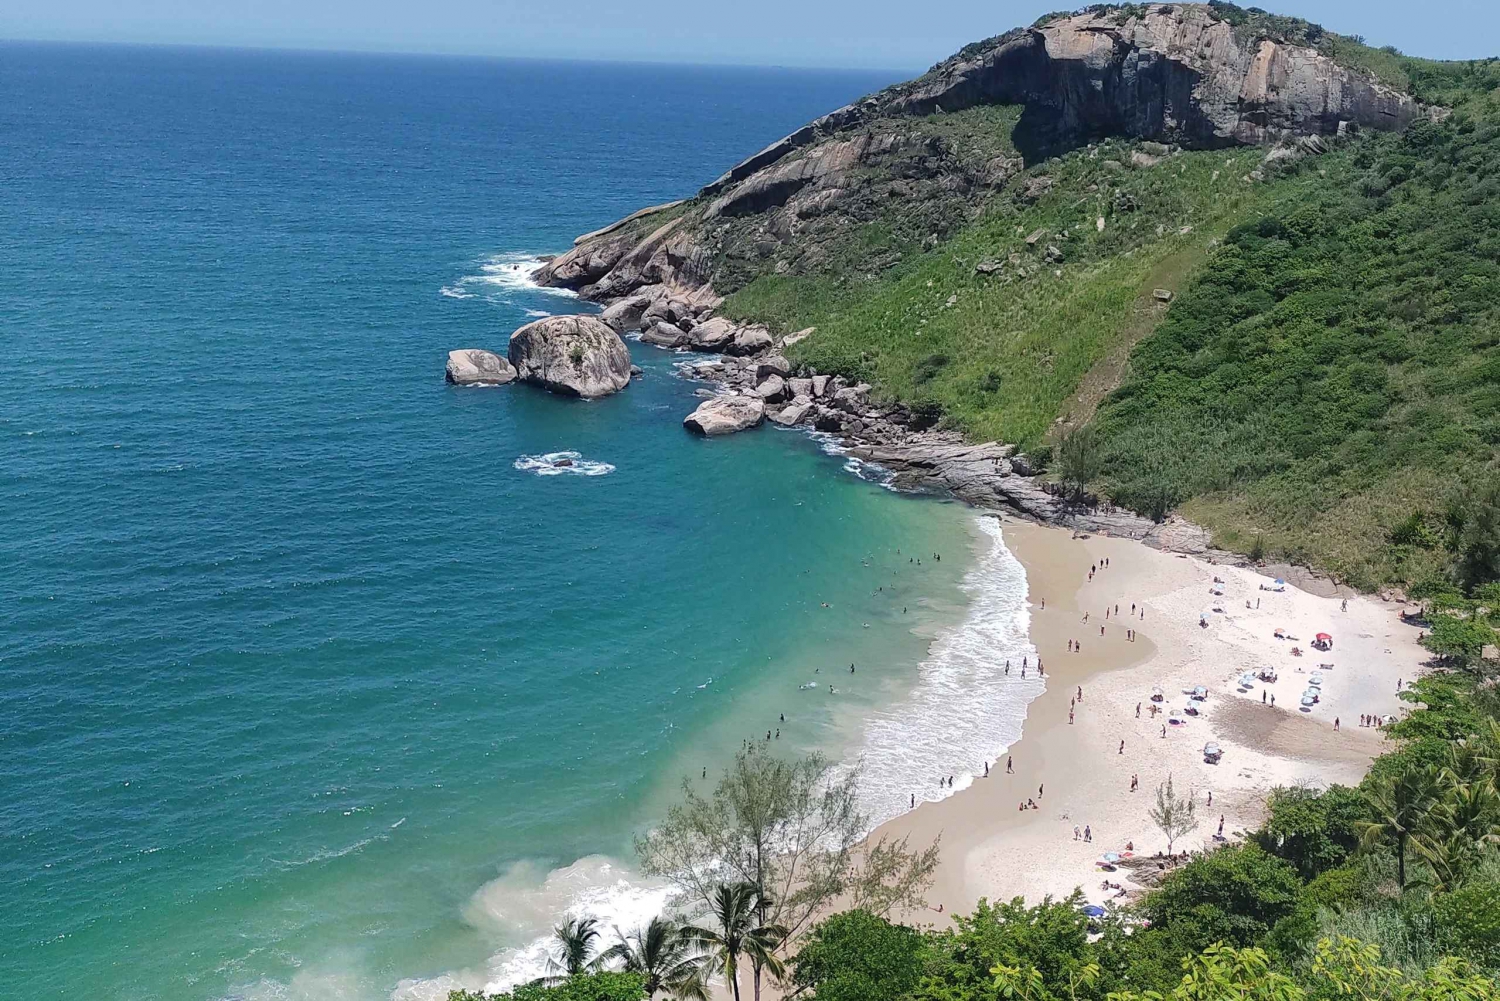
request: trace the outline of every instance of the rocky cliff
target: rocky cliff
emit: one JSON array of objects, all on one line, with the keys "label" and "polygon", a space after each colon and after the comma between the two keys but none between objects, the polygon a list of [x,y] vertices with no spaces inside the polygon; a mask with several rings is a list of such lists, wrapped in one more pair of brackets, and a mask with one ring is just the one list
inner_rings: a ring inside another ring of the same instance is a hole
[{"label": "rocky cliff", "polygon": [[[1184,149],[1285,143],[1299,137],[1339,135],[1362,129],[1401,129],[1423,111],[1413,99],[1322,50],[1332,36],[1304,23],[1273,19],[1250,23],[1226,16],[1227,7],[1196,4],[1149,4],[1060,15],[968,47],[922,76],[825,115],[734,166],[690,200],[648,209],[585,237],[538,273],[540,282],[580,289],[586,297],[604,302],[639,293],[687,301],[701,320],[717,305],[718,297],[765,273],[809,272],[845,264],[840,246],[860,224],[880,220],[931,246],[970,219],[1029,165],[1053,154],[1105,136],[1124,136]],[[968,129],[956,131],[942,119],[967,114]],[[866,270],[894,262],[877,258],[857,261]]]}]

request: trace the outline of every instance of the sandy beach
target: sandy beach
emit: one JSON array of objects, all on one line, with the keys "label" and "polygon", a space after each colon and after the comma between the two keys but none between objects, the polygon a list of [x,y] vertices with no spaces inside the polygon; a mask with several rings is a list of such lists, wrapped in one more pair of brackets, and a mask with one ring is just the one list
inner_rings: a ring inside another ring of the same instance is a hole
[{"label": "sandy beach", "polygon": [[[1193,790],[1200,826],[1174,846],[1178,852],[1210,846],[1223,818],[1223,835],[1231,841],[1262,822],[1266,796],[1275,786],[1356,784],[1383,746],[1380,730],[1360,726],[1360,715],[1398,712],[1397,684],[1415,678],[1426,655],[1417,642],[1417,630],[1399,622],[1399,605],[1364,596],[1319,597],[1286,584],[1284,591],[1257,572],[1153,550],[1131,540],[1074,536],[1066,530],[1005,520],[1003,538],[1027,570],[1033,641],[1046,668],[1047,690],[1030,705],[1021,739],[1010,748],[1014,771],[1001,759],[968,789],[889,821],[876,831],[926,844],[941,834],[942,860],[926,914],[905,914],[907,921],[944,923],[953,912],[966,913],[980,898],[1037,900],[1082,889],[1097,904],[1116,896],[1101,886],[1106,877],[1136,895],[1128,868],[1105,874],[1095,864],[1105,851],[1152,856],[1167,844],[1148,816],[1157,786],[1171,776],[1178,793]],[[1323,675],[1320,702],[1307,709],[1298,704],[1315,671]],[[1269,668],[1278,674],[1275,683],[1240,688],[1240,676]],[[1209,689],[1198,716],[1187,715],[1188,694],[1198,684]],[[1220,764],[1206,763],[1202,748],[1212,740],[1224,749]],[[1310,644],[1319,631],[1333,635],[1333,649],[1318,652]],[[1159,715],[1149,713],[1154,687],[1162,690]],[[1086,826],[1092,841],[1074,839]],[[1172,710],[1181,723],[1167,725]]]}]

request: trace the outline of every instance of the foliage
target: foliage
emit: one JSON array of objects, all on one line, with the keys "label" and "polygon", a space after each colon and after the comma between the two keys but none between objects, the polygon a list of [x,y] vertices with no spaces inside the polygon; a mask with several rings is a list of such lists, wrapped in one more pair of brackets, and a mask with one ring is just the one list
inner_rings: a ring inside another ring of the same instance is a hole
[{"label": "foliage", "polygon": [[1358,791],[1335,784],[1322,793],[1299,787],[1275,789],[1269,798],[1268,805],[1270,815],[1265,825],[1254,837],[1261,848],[1293,864],[1303,879],[1309,880],[1330,869],[1343,864],[1358,846],[1359,832],[1356,825],[1367,817],[1367,804]]},{"label": "foliage", "polygon": [[884,914],[896,906],[919,906],[937,863],[937,845],[914,850],[905,839],[879,839],[858,849],[868,826],[857,806],[858,773],[837,774],[822,756],[815,754],[789,762],[754,747],[740,752],[711,794],[706,797],[685,781],[682,802],[672,807],[663,823],[635,844],[644,872],[671,880],[690,896],[706,905],[715,904],[727,869],[734,879],[756,888],[760,922],[785,928],[787,937],[795,937],[818,910],[835,898],[847,894],[856,905]]},{"label": "foliage", "polygon": [[1293,910],[1302,886],[1294,867],[1251,843],[1236,847],[1227,847],[1198,857],[1170,874],[1157,891],[1148,897],[1141,911],[1155,924],[1167,925],[1189,921],[1202,931],[1206,945],[1219,937],[1243,946],[1254,943]]},{"label": "foliage", "polygon": [[642,975],[647,996],[654,997],[658,992],[665,991],[679,998],[707,1001],[706,966],[702,956],[697,955],[688,937],[682,934],[680,928],[665,918],[658,916],[652,918],[648,925],[627,935],[617,931],[619,941],[600,955],[603,962],[618,962],[624,971]]},{"label": "foliage", "polygon": [[895,924],[865,910],[852,910],[835,914],[815,927],[795,959],[791,981],[799,988],[811,990],[820,1001],[896,1001],[914,988],[923,974],[929,947],[922,934],[909,927]]},{"label": "foliage", "polygon": [[1071,486],[1076,497],[1082,498],[1085,494],[1088,484],[1098,477],[1104,466],[1097,435],[1090,426],[1074,430],[1063,439],[1058,449],[1059,471],[1065,483]]},{"label": "foliage", "polygon": [[739,971],[742,959],[749,959],[754,969],[754,996],[759,1001],[762,970],[768,970],[774,977],[783,974],[783,964],[773,951],[787,938],[787,928],[762,922],[758,916],[768,910],[768,902],[752,883],[734,884],[720,884],[709,897],[709,912],[714,924],[708,927],[687,925],[680,930],[681,937],[694,948],[707,953],[709,962],[730,983],[735,1001],[740,999]]},{"label": "foliage", "polygon": [[1196,808],[1192,792],[1181,796],[1177,795],[1174,789],[1171,775],[1156,791],[1156,803],[1149,811],[1149,816],[1168,840],[1168,854],[1172,853],[1175,841],[1194,830],[1198,825],[1195,812]]},{"label": "foliage", "polygon": [[598,922],[595,918],[569,918],[554,928],[553,936],[558,951],[556,955],[549,957],[547,966],[551,974],[568,977],[598,969],[600,958],[593,956],[596,943],[599,937]]},{"label": "foliage", "polygon": [[552,984],[536,982],[516,987],[512,991],[496,995],[486,995],[481,992],[456,990],[449,993],[448,1001],[641,1001],[647,997],[643,976],[636,973],[620,972],[598,972],[572,976]]},{"label": "foliage", "polygon": [[[1145,511],[1163,491],[1186,500],[1186,513],[1215,529],[1218,544],[1245,549],[1259,532],[1280,552],[1303,556],[1363,586],[1419,576],[1440,557],[1458,560],[1469,585],[1494,572],[1497,532],[1493,463],[1500,440],[1500,222],[1500,118],[1455,116],[1443,122],[1419,122],[1400,135],[1368,136],[1347,153],[1319,160],[1319,172],[1340,180],[1299,190],[1268,213],[1235,227],[1131,359],[1130,376],[1098,411],[1112,495],[1121,502]],[[1436,513],[1446,505],[1446,485],[1459,480],[1482,485],[1466,492],[1467,524],[1453,554],[1390,544],[1392,529],[1417,510]]]}]

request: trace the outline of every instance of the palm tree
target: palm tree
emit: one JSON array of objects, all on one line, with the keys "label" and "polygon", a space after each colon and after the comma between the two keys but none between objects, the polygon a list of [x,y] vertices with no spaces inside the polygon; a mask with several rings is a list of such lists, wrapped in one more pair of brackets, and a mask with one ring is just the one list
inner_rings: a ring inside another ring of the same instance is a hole
[{"label": "palm tree", "polygon": [[598,922],[596,918],[568,919],[554,928],[554,935],[560,955],[549,958],[547,966],[553,980],[560,980],[578,974],[598,969],[601,964],[602,957],[589,958],[594,944],[599,937]]},{"label": "palm tree", "polygon": [[1395,776],[1373,781],[1364,794],[1374,819],[1362,823],[1361,840],[1367,845],[1390,843],[1395,847],[1398,864],[1398,885],[1404,891],[1406,884],[1406,852],[1409,841],[1423,822],[1437,794],[1437,772],[1430,766],[1409,768]]},{"label": "palm tree", "polygon": [[619,941],[599,955],[601,961],[619,961],[624,971],[644,974],[648,998],[664,990],[678,998],[708,1001],[707,986],[704,977],[704,958],[697,953],[692,941],[668,920],[657,916],[643,929],[637,929],[629,935],[616,931]]},{"label": "palm tree", "polygon": [[783,963],[774,955],[774,950],[786,936],[786,929],[778,925],[761,925],[758,919],[759,910],[768,904],[750,883],[719,885],[712,896],[710,911],[717,928],[685,926],[680,934],[694,946],[709,953],[709,964],[723,972],[732,987],[734,1001],[740,1001],[738,974],[741,958],[746,957],[759,969],[767,969],[779,977],[784,971]]}]

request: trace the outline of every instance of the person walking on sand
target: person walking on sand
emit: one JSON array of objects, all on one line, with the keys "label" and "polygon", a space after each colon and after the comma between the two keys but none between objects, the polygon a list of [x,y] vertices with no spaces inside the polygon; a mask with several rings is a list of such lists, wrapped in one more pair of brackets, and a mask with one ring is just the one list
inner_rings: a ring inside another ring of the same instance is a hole
[{"label": "person walking on sand", "polygon": [[1039,784],[1038,794],[1038,798],[1042,798],[1043,794],[1044,786],[1041,784]]},{"label": "person walking on sand", "polygon": [[1135,708],[1135,717],[1140,718],[1141,713],[1141,709],[1142,703],[1138,702]]},{"label": "person walking on sand", "polygon": [[1091,828],[1089,825],[1085,825],[1084,830],[1084,841],[1087,843],[1091,843],[1092,839]]},{"label": "person walking on sand", "polygon": [[1137,791],[1139,782],[1137,774],[1132,774],[1130,786],[1130,791],[1133,792]]},{"label": "person walking on sand", "polygon": [[1068,716],[1069,725],[1073,725],[1074,721],[1074,711],[1070,709]]},{"label": "person walking on sand", "polygon": [[1276,703],[1276,698],[1273,692],[1270,697],[1270,706],[1274,707]]},{"label": "person walking on sand", "polygon": [[989,763],[986,761],[984,765],[984,776],[988,779],[990,768]]},{"label": "person walking on sand", "polygon": [[1218,827],[1216,836],[1222,838],[1225,818],[1222,814],[1218,822]]},{"label": "person walking on sand", "polygon": [[1077,689],[1076,697],[1078,701],[1083,701],[1083,693],[1080,685]]},{"label": "person walking on sand", "polygon": [[1333,728],[1334,732],[1339,732],[1340,728],[1340,721],[1339,717],[1335,717]]},{"label": "person walking on sand", "polygon": [[1207,806],[1211,808],[1213,800],[1213,794],[1211,790],[1207,793]]},{"label": "person walking on sand", "polygon": [[1074,841],[1081,841],[1082,837],[1081,829],[1075,825],[1074,830]]},{"label": "person walking on sand", "polygon": [[1262,701],[1265,705],[1267,697],[1267,693],[1265,689],[1263,689],[1262,694]]},{"label": "person walking on sand", "polygon": [[1166,735],[1166,725],[1162,725],[1161,739],[1165,739]]},{"label": "person walking on sand", "polygon": [[1123,755],[1125,745],[1125,741],[1121,739],[1119,746],[1118,754]]},{"label": "person walking on sand", "polygon": [[911,794],[910,803],[911,809],[915,809],[915,798],[914,793]]},{"label": "person walking on sand", "polygon": [[1006,772],[1013,774],[1013,758],[1010,756],[1007,757]]}]

